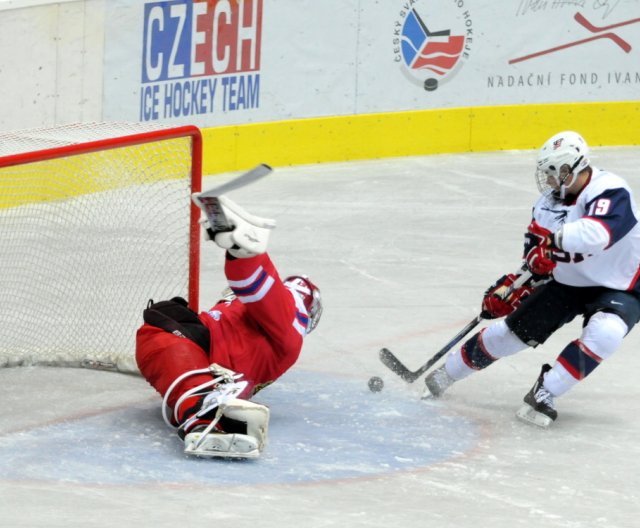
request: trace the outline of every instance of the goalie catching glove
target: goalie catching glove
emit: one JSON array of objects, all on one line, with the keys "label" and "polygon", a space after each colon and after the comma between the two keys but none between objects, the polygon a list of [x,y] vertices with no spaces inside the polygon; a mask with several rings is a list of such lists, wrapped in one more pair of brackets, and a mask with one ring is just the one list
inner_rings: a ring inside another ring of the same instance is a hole
[{"label": "goalie catching glove", "polygon": [[503,276],[490,287],[485,292],[482,305],[481,317],[485,319],[493,319],[506,316],[513,312],[527,296],[533,292],[534,288],[528,284],[515,289],[509,293],[510,289],[514,283],[521,275],[509,274]]},{"label": "goalie catching glove", "polygon": [[206,214],[206,219],[203,223],[208,238],[237,258],[247,258],[266,252],[270,232],[275,228],[276,224],[274,220],[258,217],[247,212],[226,196],[212,196],[205,192],[192,194],[193,202]]}]

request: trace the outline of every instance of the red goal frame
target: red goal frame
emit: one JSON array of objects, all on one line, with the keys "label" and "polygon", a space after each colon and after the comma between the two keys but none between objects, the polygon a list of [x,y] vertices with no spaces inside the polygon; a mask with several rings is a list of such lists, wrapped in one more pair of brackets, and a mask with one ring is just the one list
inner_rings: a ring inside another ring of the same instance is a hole
[{"label": "red goal frame", "polygon": [[[202,183],[202,167],[203,141],[200,129],[192,125],[154,130],[108,138],[76,143],[55,147],[9,155],[0,158],[0,168],[37,162],[58,158],[84,154],[157,141],[190,136],[192,143],[191,168],[191,193],[200,192]],[[188,301],[190,308],[197,312],[199,311],[200,240],[200,228],[199,224],[200,210],[192,201],[190,205],[189,255]]]}]

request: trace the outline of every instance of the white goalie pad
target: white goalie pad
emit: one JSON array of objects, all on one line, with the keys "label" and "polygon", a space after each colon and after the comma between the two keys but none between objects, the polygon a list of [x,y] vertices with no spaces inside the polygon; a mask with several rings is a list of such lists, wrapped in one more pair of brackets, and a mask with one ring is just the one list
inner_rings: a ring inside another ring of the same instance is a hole
[{"label": "white goalie pad", "polygon": [[520,407],[520,408],[516,413],[516,417],[521,421],[542,428],[546,429],[553,423],[553,419],[546,415],[537,411],[532,407],[526,403]]},{"label": "white goalie pad", "polygon": [[212,231],[214,242],[224,249],[230,250],[234,256],[245,257],[256,255],[266,252],[270,232],[277,226],[275,220],[263,218],[250,214],[227,197],[223,195],[219,196],[212,196],[205,193],[194,193],[191,198],[205,214],[207,219],[205,227],[210,235]]},{"label": "white goalie pad", "polygon": [[233,399],[221,406],[222,415],[234,420],[245,423],[247,427],[246,434],[226,433],[215,431],[205,434],[201,432],[194,432],[187,434],[184,440],[185,446],[184,451],[186,455],[207,458],[221,457],[226,458],[257,458],[263,450],[267,442],[268,426],[270,413],[268,407],[247,400]]}]

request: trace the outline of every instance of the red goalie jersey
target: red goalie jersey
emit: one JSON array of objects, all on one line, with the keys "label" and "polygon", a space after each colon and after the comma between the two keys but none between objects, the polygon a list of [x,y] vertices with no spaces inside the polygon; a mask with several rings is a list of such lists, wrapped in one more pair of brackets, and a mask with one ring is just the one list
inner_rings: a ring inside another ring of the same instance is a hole
[{"label": "red goalie jersey", "polygon": [[[247,398],[285,373],[298,359],[305,335],[314,328],[321,311],[317,289],[306,277],[290,277],[282,281],[268,255],[264,254],[249,258],[234,259],[227,254],[225,274],[235,298],[221,300],[210,309],[193,317],[198,332],[206,334],[207,341],[185,338],[187,325],[180,327],[184,332],[167,327],[162,328],[146,323],[137,332],[136,357],[142,375],[163,395],[177,378],[186,372],[205,368],[214,363],[242,374],[249,384],[240,397]],[[171,395],[168,405],[173,406],[180,394],[211,379],[210,374],[188,376]]]}]

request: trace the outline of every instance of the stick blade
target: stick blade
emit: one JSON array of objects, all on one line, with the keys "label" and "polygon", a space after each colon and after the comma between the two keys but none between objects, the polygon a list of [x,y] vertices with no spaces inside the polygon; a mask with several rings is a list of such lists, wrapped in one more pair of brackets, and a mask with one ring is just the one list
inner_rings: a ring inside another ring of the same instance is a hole
[{"label": "stick blade", "polygon": [[414,372],[410,371],[388,348],[382,348],[379,352],[379,357],[382,363],[393,372],[402,378],[405,382],[411,383],[415,381],[417,377]]},{"label": "stick blade", "polygon": [[198,194],[199,197],[216,197],[228,192],[232,191],[250,184],[264,177],[273,172],[273,168],[265,163],[263,163],[228,182]]}]

